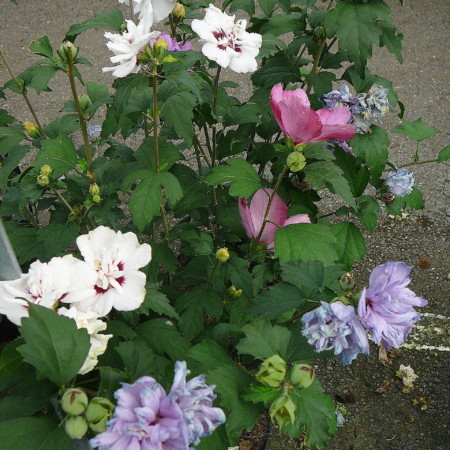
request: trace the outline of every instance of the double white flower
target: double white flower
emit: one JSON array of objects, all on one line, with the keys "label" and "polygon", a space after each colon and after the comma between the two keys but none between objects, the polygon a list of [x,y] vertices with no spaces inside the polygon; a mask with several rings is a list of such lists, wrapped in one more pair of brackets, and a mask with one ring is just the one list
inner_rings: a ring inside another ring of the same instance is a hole
[{"label": "double white flower", "polygon": [[191,27],[204,42],[202,51],[205,56],[219,65],[224,68],[228,67],[232,70],[238,73],[256,72],[257,66],[256,57],[262,44],[262,36],[255,33],[249,33],[245,31],[247,20],[239,20],[235,23],[235,16],[229,16],[218,8],[211,4],[206,10],[206,14],[203,20],[193,19]]}]

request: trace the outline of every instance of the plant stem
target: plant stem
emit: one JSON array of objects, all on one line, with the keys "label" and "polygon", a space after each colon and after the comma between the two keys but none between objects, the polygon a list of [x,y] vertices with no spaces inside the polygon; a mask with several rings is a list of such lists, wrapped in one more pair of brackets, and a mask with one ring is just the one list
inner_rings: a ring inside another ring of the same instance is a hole
[{"label": "plant stem", "polygon": [[73,60],[70,49],[68,49],[69,55],[68,54],[67,72],[69,79],[71,90],[77,112],[78,113],[85,151],[88,168],[88,175],[90,184],[95,184],[95,175],[92,169],[92,153],[87,132],[87,128],[86,121],[85,117],[80,105],[77,92],[74,73],[73,68]]},{"label": "plant stem", "polygon": [[211,163],[208,159],[206,153],[200,143],[197,136],[194,135],[193,143],[196,150],[197,151],[201,153],[207,165],[211,170],[212,167]]},{"label": "plant stem", "polygon": [[[218,96],[218,86],[220,75],[221,70],[221,66],[218,66],[215,78],[214,77],[213,91],[214,93],[213,112],[215,116],[217,112]],[[212,158],[211,164],[213,168],[216,164],[216,152],[217,130],[217,124],[213,124],[212,147],[212,151],[211,160]]]},{"label": "plant stem", "polygon": [[42,127],[32,106],[29,100],[24,87],[20,83],[15,76],[7,62],[6,58],[0,50],[0,57],[2,61],[14,82],[17,86],[26,103],[29,110],[32,115],[36,125],[38,129],[42,136],[46,135],[45,134]]},{"label": "plant stem", "polygon": [[[313,68],[311,72],[312,73],[318,73],[319,71],[319,67],[320,61],[324,47],[326,43],[327,37],[325,36],[321,38],[317,52],[314,58]],[[308,83],[306,91],[307,94],[311,93],[312,86],[313,85]]]},{"label": "plant stem", "polygon": [[[419,161],[415,161],[403,164],[399,166],[397,166],[397,169],[406,167],[411,166],[423,164],[438,162],[438,160],[436,157],[435,159],[431,159]],[[384,169],[383,172],[391,171],[393,169],[391,168],[386,168],[388,169]]]},{"label": "plant stem", "polygon": [[73,214],[74,219],[80,224],[79,217],[78,219],[77,215],[71,206],[66,200],[56,189],[52,188],[52,190],[58,198],[66,207],[69,211],[72,216]]}]

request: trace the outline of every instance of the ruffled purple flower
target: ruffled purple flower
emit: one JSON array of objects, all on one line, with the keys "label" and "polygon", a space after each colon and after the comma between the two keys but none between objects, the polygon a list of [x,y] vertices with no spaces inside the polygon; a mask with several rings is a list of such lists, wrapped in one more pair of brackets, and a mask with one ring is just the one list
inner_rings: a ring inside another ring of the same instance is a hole
[{"label": "ruffled purple flower", "polygon": [[357,106],[359,105],[359,101],[357,97],[352,96],[347,85],[343,84],[339,86],[339,90],[334,90],[328,93],[323,95],[322,100],[326,108],[331,109],[338,107],[347,107],[352,114],[357,112]]},{"label": "ruffled purple flower", "polygon": [[385,183],[390,193],[398,197],[403,197],[411,192],[415,182],[413,173],[408,172],[405,168],[401,168],[394,171],[389,171],[386,178]]},{"label": "ruffled purple flower", "polygon": [[189,41],[182,42],[178,42],[175,38],[171,38],[171,36],[166,32],[161,32],[156,38],[150,39],[150,45],[152,48],[157,39],[161,39],[165,41],[167,45],[167,50],[175,52],[180,51],[185,51],[192,50],[192,43]]},{"label": "ruffled purple flower", "polygon": [[369,288],[363,290],[358,307],[358,313],[362,323],[372,334],[372,340],[378,344],[382,343],[388,351],[391,347],[397,348],[404,343],[415,322],[421,319],[419,315],[412,306],[424,306],[428,304],[427,300],[417,296],[414,292],[406,287],[410,282],[409,273],[412,268],[401,262],[388,262],[374,268],[369,278]]},{"label": "ruffled purple flower", "polygon": [[186,367],[186,363],[177,361],[175,368],[175,377],[169,395],[178,405],[183,412],[188,429],[190,443],[197,445],[200,441],[200,438],[208,436],[219,426],[225,422],[225,416],[222,409],[211,406],[216,397],[214,393],[214,386],[209,386],[205,383],[205,379],[204,375],[197,376],[186,382],[186,377],[190,372]]},{"label": "ruffled purple flower", "polygon": [[339,146],[347,153],[349,153],[353,155],[353,150],[351,146],[349,146],[346,140],[338,139],[327,140],[328,144],[324,147],[326,148],[333,152],[335,148],[334,149],[334,144],[338,145]]},{"label": "ruffled purple flower", "polygon": [[303,324],[302,334],[308,339],[309,344],[313,345],[318,353],[327,350],[333,350],[339,361],[344,364],[349,364],[357,357],[358,353],[369,354],[369,345],[366,333],[358,319],[352,306],[345,305],[341,302],[337,301],[330,304],[325,302],[321,302],[321,306],[303,316],[301,320]]},{"label": "ruffled purple flower", "polygon": [[101,125],[89,125],[87,128],[87,133],[89,141],[90,144],[94,143],[98,141],[100,137],[102,129]]}]

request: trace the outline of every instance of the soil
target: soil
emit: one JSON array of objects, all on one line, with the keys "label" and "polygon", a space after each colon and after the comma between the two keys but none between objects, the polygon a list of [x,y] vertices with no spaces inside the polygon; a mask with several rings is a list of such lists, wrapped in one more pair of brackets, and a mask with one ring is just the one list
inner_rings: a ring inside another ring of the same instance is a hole
[{"label": "soil", "polygon": [[[349,367],[333,361],[322,362],[317,369],[317,373],[327,392],[346,408],[345,423],[326,448],[336,450],[389,449],[446,449],[450,448],[449,429],[450,392],[449,383],[450,321],[449,288],[449,215],[448,167],[441,164],[426,164],[413,167],[417,186],[424,192],[426,205],[424,210],[412,213],[401,220],[382,214],[377,228],[367,236],[368,253],[356,270],[357,282],[360,287],[366,285],[372,268],[389,260],[402,261],[413,267],[411,288],[430,303],[423,310],[423,318],[399,353],[387,366],[380,363],[375,345],[370,357],[361,356]],[[390,79],[406,109],[405,117],[409,120],[421,119],[427,124],[436,128],[438,134],[420,145],[420,157],[424,160],[434,158],[448,142],[449,61],[448,56],[449,9],[447,0],[404,0],[402,5],[400,1],[387,0],[393,10],[393,21],[404,35],[403,48],[404,63],[400,65],[386,49],[374,49],[374,57],[368,65],[373,73]],[[17,1],[17,7],[9,0],[0,0],[0,46],[16,74],[38,59],[25,49],[31,41],[46,34],[56,48],[72,23],[81,23],[95,13],[107,11],[118,6],[116,0],[57,0]],[[112,83],[111,75],[101,73],[101,68],[111,64],[102,31],[92,30],[81,35],[77,42],[81,49],[80,55],[88,58],[93,64],[83,70],[83,77],[88,81]],[[53,93],[31,94],[30,98],[44,124],[56,118],[63,104],[70,99],[68,83],[62,73],[51,82]],[[254,433],[243,436],[242,449],[258,449],[284,450],[304,448],[301,440],[288,439],[279,435],[276,429],[263,419]],[[397,164],[408,163],[415,149],[414,142],[398,134],[391,134],[391,160]],[[31,119],[20,96],[12,96],[1,105],[21,121]],[[402,381],[395,375],[401,364],[410,365],[418,376],[414,390],[405,393]],[[240,83],[239,96],[248,97],[250,86],[247,78],[225,70],[223,75]],[[388,130],[400,123],[393,112],[383,123]],[[0,66],[0,86],[10,78]]]}]

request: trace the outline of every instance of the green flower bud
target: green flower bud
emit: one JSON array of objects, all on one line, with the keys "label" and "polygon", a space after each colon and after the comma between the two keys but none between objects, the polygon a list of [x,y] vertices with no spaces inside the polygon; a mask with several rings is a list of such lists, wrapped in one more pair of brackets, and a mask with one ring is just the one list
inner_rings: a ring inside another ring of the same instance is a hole
[{"label": "green flower bud", "polygon": [[97,194],[92,196],[92,201],[97,204],[101,202],[101,198],[100,195]]},{"label": "green flower bud", "polygon": [[86,420],[84,416],[71,416],[66,420],[65,425],[65,430],[68,435],[73,439],[81,439],[87,433],[88,429],[88,425]]},{"label": "green flower bud", "polygon": [[171,13],[171,14],[177,21],[181,21],[186,15],[186,11],[184,6],[181,4],[177,2],[174,7]]},{"label": "green flower bud", "polygon": [[353,274],[349,272],[348,272],[342,276],[340,280],[340,286],[342,290],[347,291],[351,290],[355,287],[355,283]]},{"label": "green flower bud", "polygon": [[45,187],[49,185],[50,184],[50,180],[48,176],[46,175],[40,174],[37,178],[37,184],[42,187]]},{"label": "green flower bud", "polygon": [[160,38],[158,39],[157,39],[153,46],[153,53],[155,57],[160,59],[163,58],[166,53],[168,47],[166,41]]},{"label": "green flower bud", "polygon": [[95,183],[94,183],[90,185],[89,189],[89,193],[92,195],[98,195],[100,192],[99,186]]},{"label": "green flower bud", "polygon": [[297,151],[290,153],[287,158],[286,164],[288,165],[290,170],[293,172],[297,172],[304,168],[306,164],[306,162],[305,158],[303,154]]},{"label": "green flower bud", "polygon": [[325,34],[325,31],[323,26],[319,26],[314,29],[314,35],[317,39],[321,39]]},{"label": "green flower bud", "polygon": [[37,126],[33,123],[29,121],[26,121],[22,124],[25,130],[30,137],[36,139],[42,136],[42,135]]},{"label": "green flower bud", "polygon": [[286,364],[284,360],[278,355],[274,355],[266,360],[261,364],[259,371],[256,376],[256,379],[263,384],[269,387],[275,388],[280,386],[284,379],[286,372]]},{"label": "green flower bud", "polygon": [[106,429],[106,423],[110,418],[114,409],[115,405],[106,398],[98,397],[94,397],[90,402],[85,413],[85,417],[91,430],[92,430],[98,433],[104,432]]},{"label": "green flower bud", "polygon": [[295,364],[290,372],[290,382],[295,386],[299,388],[307,388],[313,383],[315,375],[315,371],[313,367],[307,364]]},{"label": "green flower bud", "polygon": [[69,41],[65,41],[58,49],[57,52],[63,62],[68,63],[72,63],[75,59],[77,55],[78,51],[78,49],[73,43]]},{"label": "green flower bud", "polygon": [[40,170],[40,174],[48,176],[53,172],[53,170],[50,166],[46,164],[46,165],[41,166]]},{"label": "green flower bud", "polygon": [[237,298],[241,296],[243,292],[242,289],[236,289],[236,288],[233,284],[228,290],[229,293],[232,297]]},{"label": "green flower bud", "polygon": [[280,395],[272,404],[269,410],[269,412],[272,422],[276,421],[281,429],[282,429],[284,425],[289,423],[293,424],[295,420],[295,413],[296,407],[292,400],[286,395]]},{"label": "green flower bud", "polygon": [[92,101],[91,100],[87,94],[84,93],[78,96],[78,98],[80,108],[83,112],[87,110],[90,105],[92,105]]},{"label": "green flower bud", "polygon": [[84,391],[80,389],[76,388],[66,389],[61,399],[61,408],[68,414],[74,416],[82,414],[86,410],[88,403],[88,398]]},{"label": "green flower bud", "polygon": [[221,262],[225,262],[228,260],[230,256],[227,248],[225,247],[217,250],[216,255],[217,260],[218,260]]}]

